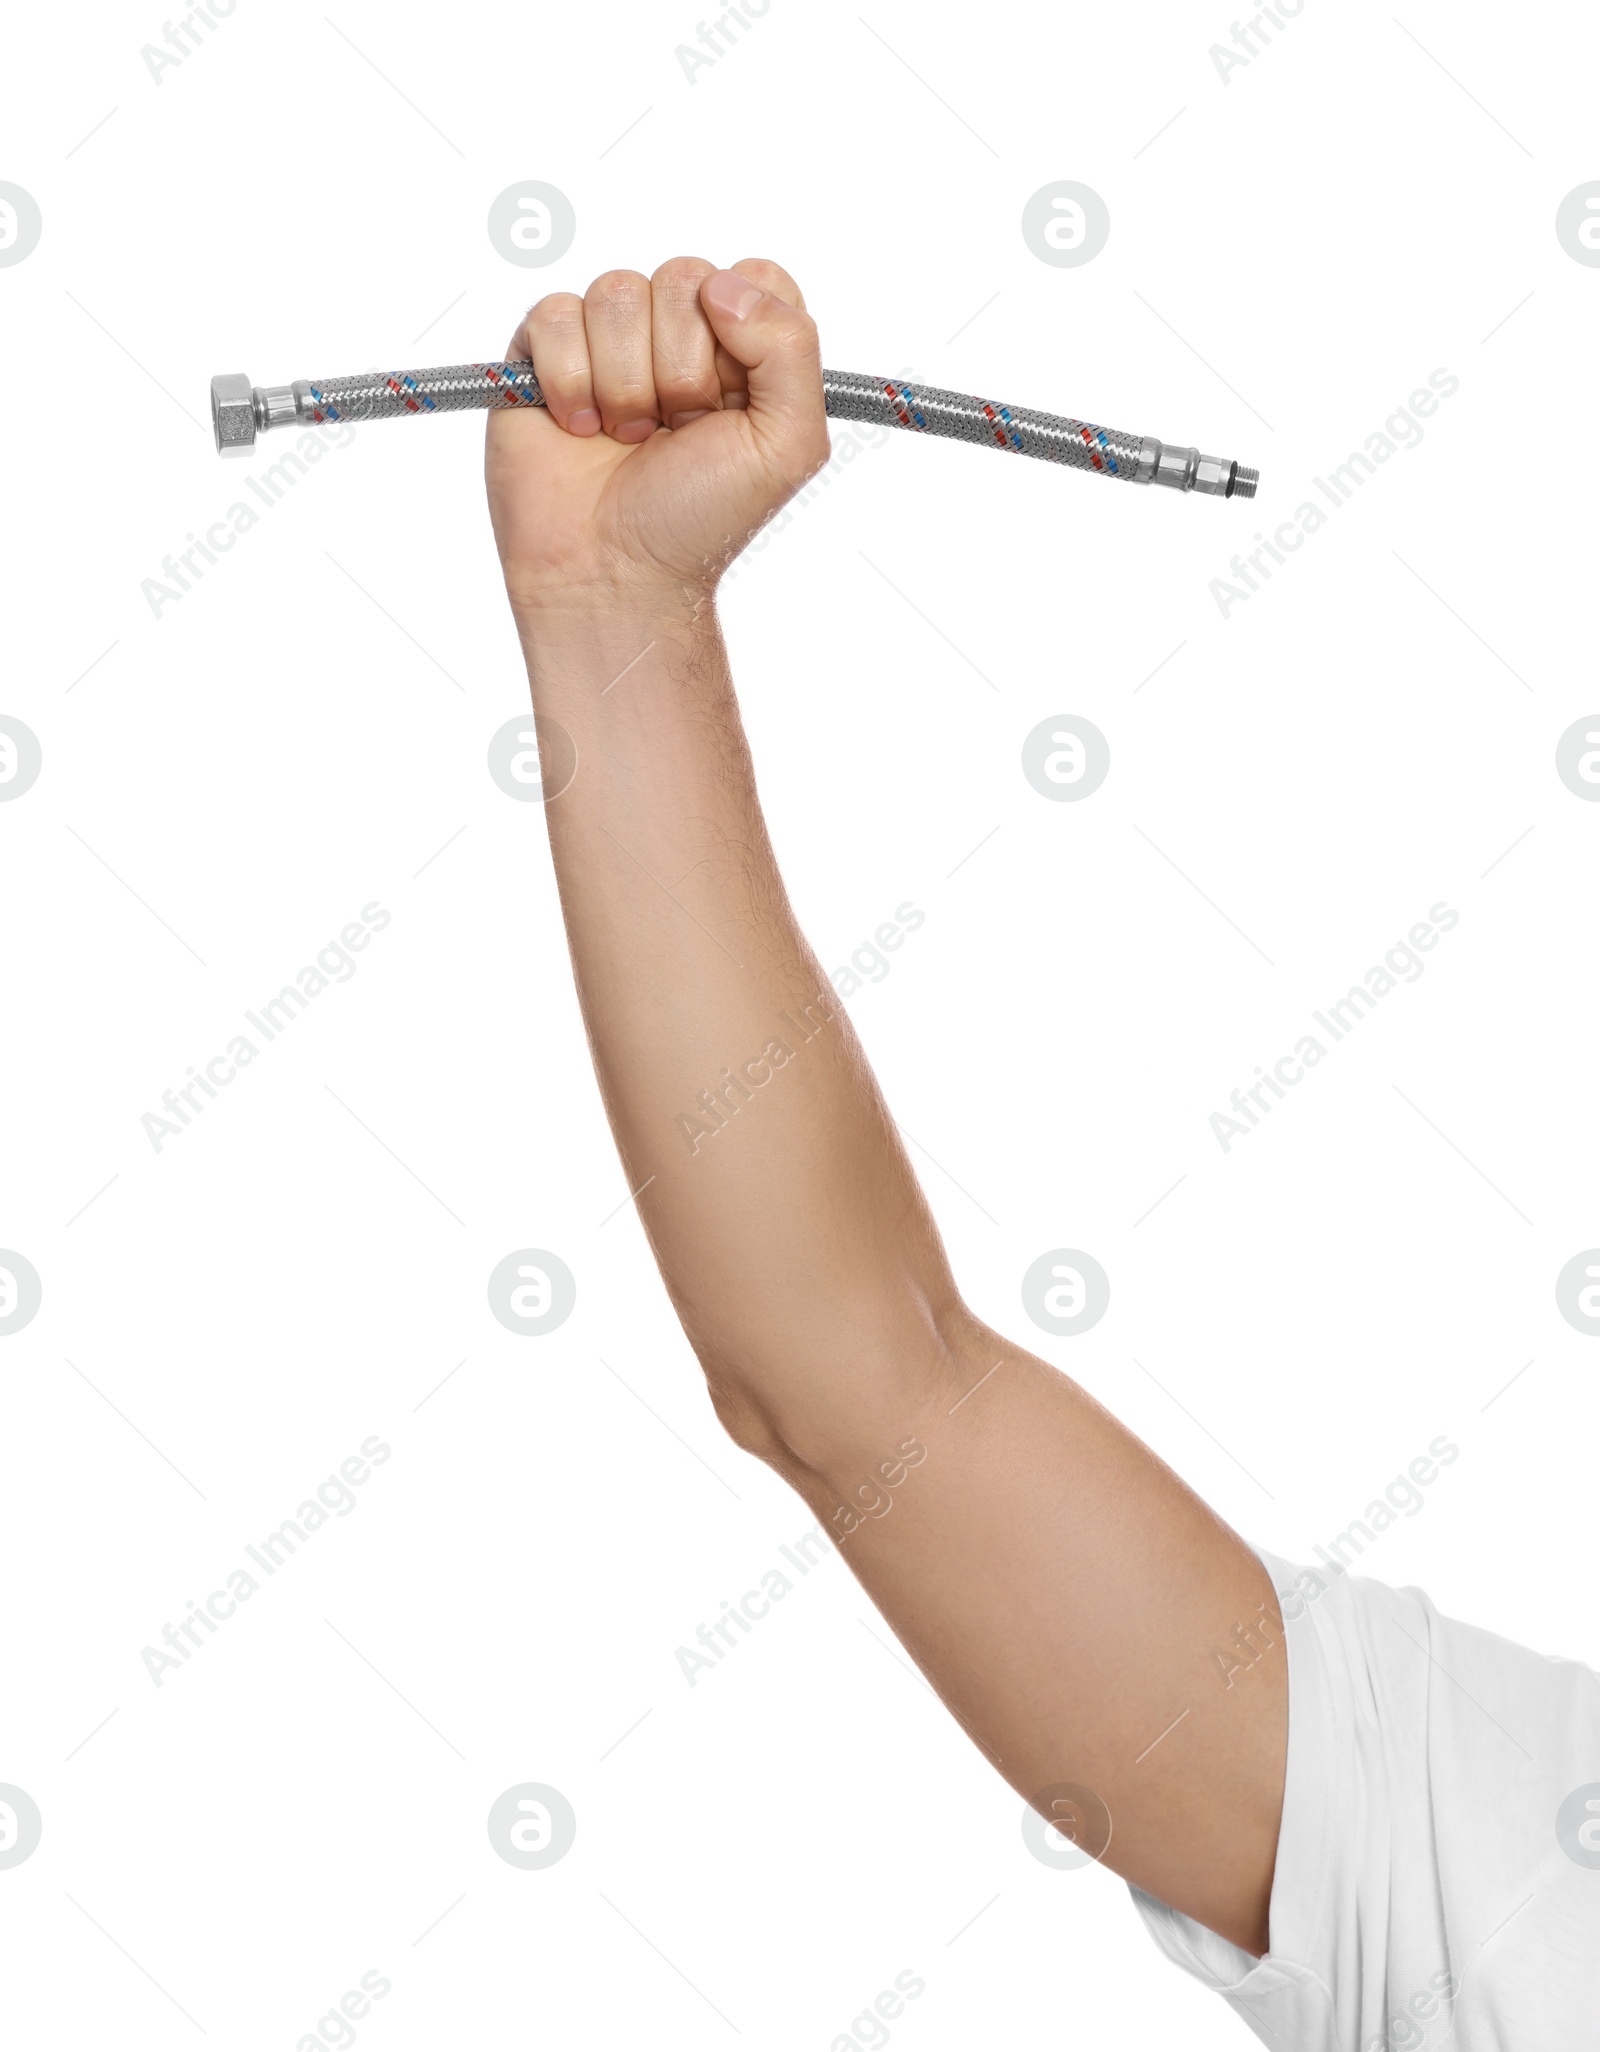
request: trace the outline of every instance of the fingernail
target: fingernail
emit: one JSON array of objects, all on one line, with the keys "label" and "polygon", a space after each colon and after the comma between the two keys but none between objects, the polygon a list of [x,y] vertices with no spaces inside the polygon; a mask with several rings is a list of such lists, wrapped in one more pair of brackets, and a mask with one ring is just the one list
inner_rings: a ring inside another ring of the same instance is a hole
[{"label": "fingernail", "polygon": [[599,431],[602,425],[601,416],[598,410],[592,407],[586,407],[569,414],[567,425],[569,432],[579,435],[590,435]]},{"label": "fingernail", "polygon": [[659,424],[656,420],[649,418],[641,418],[619,423],[612,431],[612,439],[625,443],[640,443],[654,432]]},{"label": "fingernail", "polygon": [[679,412],[674,415],[669,422],[669,426],[674,429],[678,429],[703,416],[711,410],[707,408],[701,408]]},{"label": "fingernail", "polygon": [[729,319],[742,320],[747,317],[764,296],[762,290],[736,271],[724,270],[712,273],[702,285],[703,296],[714,310]]}]

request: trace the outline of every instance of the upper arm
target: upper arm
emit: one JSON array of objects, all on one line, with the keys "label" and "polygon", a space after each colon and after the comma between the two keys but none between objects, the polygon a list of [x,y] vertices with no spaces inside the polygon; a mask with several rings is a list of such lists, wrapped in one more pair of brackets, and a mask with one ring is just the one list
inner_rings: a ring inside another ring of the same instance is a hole
[{"label": "upper arm", "polygon": [[955,1716],[1016,1789],[1117,1873],[1249,1951],[1264,1953],[1287,1752],[1287,1667],[1273,1586],[1257,1557],[1152,1451],[1067,1378],[959,1311],[936,1340],[908,1324],[898,1365],[875,1351],[868,1399],[777,1462],[835,1535],[849,1564]]}]

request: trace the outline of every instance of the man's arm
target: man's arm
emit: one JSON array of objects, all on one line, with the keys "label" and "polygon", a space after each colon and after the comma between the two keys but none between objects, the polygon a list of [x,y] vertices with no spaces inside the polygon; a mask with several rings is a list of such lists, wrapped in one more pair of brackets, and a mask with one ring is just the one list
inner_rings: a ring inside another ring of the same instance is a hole
[{"label": "man's arm", "polygon": [[[1252,1952],[1265,1951],[1286,1749],[1287,1680],[1272,1585],[1250,1551],[1167,1467],[1070,1379],[985,1327],[962,1304],[929,1210],[855,1035],[792,914],[768,839],[711,595],[722,562],[828,455],[815,332],[786,273],[756,261],[730,274],[685,258],[647,279],[621,271],[535,308],[512,350],[534,359],[550,413],[493,415],[487,455],[491,505],[537,710],[572,736],[578,770],[547,816],[577,985],[616,1145],[667,1287],[731,1436],[786,1477],[840,1541],[847,1561],[957,1718],[1024,1797],[1063,1782],[1094,1790],[1113,1822],[1107,1865]],[[1243,1625],[1267,1653],[1225,1687],[1211,1658]]]}]

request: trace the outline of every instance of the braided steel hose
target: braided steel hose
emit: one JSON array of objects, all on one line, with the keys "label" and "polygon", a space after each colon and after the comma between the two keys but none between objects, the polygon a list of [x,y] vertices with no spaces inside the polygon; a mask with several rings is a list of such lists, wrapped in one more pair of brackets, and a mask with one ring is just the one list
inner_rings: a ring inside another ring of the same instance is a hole
[{"label": "braided steel hose", "polygon": [[[1236,462],[1074,419],[894,379],[823,370],[825,405],[829,417],[924,433],[995,448],[1122,480],[1223,497],[1254,498],[1260,473]],[[246,374],[225,374],[212,379],[212,413],[219,455],[239,456],[251,453],[258,433],[286,425],[372,420],[471,410],[544,405],[531,363],[497,362],[388,373],[375,372],[268,388],[252,387]]]}]

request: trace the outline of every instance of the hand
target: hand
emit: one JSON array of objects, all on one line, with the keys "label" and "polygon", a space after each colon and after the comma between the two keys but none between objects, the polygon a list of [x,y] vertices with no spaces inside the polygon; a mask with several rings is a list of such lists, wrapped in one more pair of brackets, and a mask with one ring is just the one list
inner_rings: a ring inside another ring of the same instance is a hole
[{"label": "hand", "polygon": [[546,401],[545,409],[496,409],[487,422],[486,473],[490,510],[513,610],[518,614],[697,602],[709,594],[729,560],[829,456],[817,336],[796,283],[778,265],[758,258],[721,272],[701,259],[677,257],[648,279],[636,272],[611,270],[594,281],[586,295],[554,293],[533,307],[512,342],[507,359],[532,361]]}]

